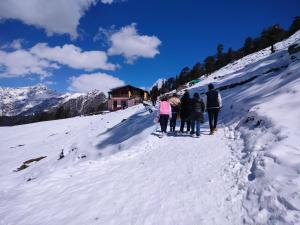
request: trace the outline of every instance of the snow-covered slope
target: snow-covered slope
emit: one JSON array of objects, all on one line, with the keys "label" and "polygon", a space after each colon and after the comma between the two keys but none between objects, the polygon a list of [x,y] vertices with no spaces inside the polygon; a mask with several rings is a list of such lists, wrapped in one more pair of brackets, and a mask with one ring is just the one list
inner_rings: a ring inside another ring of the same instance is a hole
[{"label": "snow-covered slope", "polygon": [[212,82],[223,91],[221,91],[224,101],[224,107],[221,114],[224,125],[225,135],[230,139],[228,143],[236,156],[236,162],[232,166],[236,171],[238,179],[237,187],[244,192],[243,206],[245,224],[300,224],[300,179],[299,175],[300,167],[300,80],[300,52],[290,56],[287,50],[291,44],[296,43],[300,46],[300,31],[288,39],[275,45],[277,50],[274,54],[270,54],[270,49],[266,49],[248,56],[223,68],[190,89],[190,93],[206,91],[207,84]]},{"label": "snow-covered slope", "polygon": [[215,225],[235,225],[246,224],[265,225],[300,224],[300,163],[299,134],[300,124],[300,52],[291,57],[286,50],[291,43],[299,43],[300,31],[290,38],[276,45],[277,51],[273,54],[267,49],[248,56],[223,68],[189,89],[191,93],[205,91],[208,83],[213,82],[220,88],[224,106],[221,112],[219,129],[216,135],[208,135],[208,123],[202,125],[201,137],[197,139],[184,135],[176,136],[170,135],[162,139],[157,138],[157,125],[153,122],[156,112],[151,113],[142,105],[104,115],[82,117],[11,127],[0,127],[0,224],[27,225],[47,224],[51,225],[70,224],[137,224],[192,225],[196,224]]},{"label": "snow-covered slope", "polygon": [[[234,187],[234,179],[231,178],[232,174],[226,171],[227,164],[230,159],[230,151],[221,133],[212,139],[207,136],[207,123],[203,132],[203,139],[192,139],[188,136],[176,137],[171,136],[162,140],[157,137],[157,124],[152,123],[156,113],[150,113],[142,104],[134,107],[104,115],[74,118],[63,120],[31,124],[0,129],[1,152],[0,169],[0,224],[29,225],[47,224],[51,225],[70,224],[74,225],[91,224],[164,224],[168,225],[181,224],[240,224],[241,220],[240,204],[231,202],[230,192]],[[64,157],[59,160],[62,149]],[[24,164],[30,167],[23,169]],[[6,135],[1,135],[5,131]]]},{"label": "snow-covered slope", "polygon": [[40,84],[33,86],[29,87],[13,88],[6,88],[0,87],[0,98],[1,114],[4,116],[13,116],[21,114],[28,115],[40,110],[40,108],[47,108],[55,105],[61,100],[60,94],[50,89],[47,86]]}]

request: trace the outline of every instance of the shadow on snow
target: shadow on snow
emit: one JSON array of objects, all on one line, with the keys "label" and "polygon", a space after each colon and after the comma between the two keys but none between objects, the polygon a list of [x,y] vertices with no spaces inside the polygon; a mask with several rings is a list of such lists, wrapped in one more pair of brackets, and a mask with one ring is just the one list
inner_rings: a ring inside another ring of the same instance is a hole
[{"label": "shadow on snow", "polygon": [[[114,146],[114,145],[119,148],[121,147],[117,145],[128,143],[126,145],[130,145],[131,144],[126,142],[130,140],[130,139],[134,140],[135,145],[136,141],[143,140],[144,135],[142,135],[143,132],[147,130],[147,128],[149,128],[155,125],[153,121],[155,113],[148,113],[150,112],[146,110],[144,111],[143,111],[133,115],[105,132],[98,135],[99,136],[105,137],[103,139],[103,140],[96,145],[97,149],[101,150],[101,151],[110,146]],[[152,132],[151,130],[149,134]]]}]

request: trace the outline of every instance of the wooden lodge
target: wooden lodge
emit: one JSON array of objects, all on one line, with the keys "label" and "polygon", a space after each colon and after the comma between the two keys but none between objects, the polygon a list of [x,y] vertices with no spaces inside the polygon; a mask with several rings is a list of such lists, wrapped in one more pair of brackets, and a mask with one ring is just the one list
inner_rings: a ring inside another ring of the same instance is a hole
[{"label": "wooden lodge", "polygon": [[119,87],[112,89],[111,90],[108,94],[108,110],[113,111],[133,106],[149,99],[149,93],[146,91],[142,89],[134,87],[130,85],[126,85],[126,86]]}]

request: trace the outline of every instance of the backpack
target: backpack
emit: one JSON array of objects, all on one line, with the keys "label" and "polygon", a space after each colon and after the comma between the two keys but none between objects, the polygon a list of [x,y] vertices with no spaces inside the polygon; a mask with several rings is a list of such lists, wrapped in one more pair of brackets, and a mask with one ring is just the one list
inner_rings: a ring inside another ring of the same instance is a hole
[{"label": "backpack", "polygon": [[201,99],[200,101],[195,101],[194,106],[194,112],[199,113],[203,113],[205,109],[204,103]]}]

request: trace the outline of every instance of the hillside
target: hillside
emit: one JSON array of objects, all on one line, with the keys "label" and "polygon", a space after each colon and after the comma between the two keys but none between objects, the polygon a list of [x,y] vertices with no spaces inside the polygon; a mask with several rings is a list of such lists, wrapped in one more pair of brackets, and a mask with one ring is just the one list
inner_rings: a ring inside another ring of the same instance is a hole
[{"label": "hillside", "polygon": [[40,84],[30,87],[12,88],[8,88],[0,87],[0,97],[1,115],[5,116],[26,115],[31,114],[39,110],[38,108],[42,108],[44,109],[49,108],[59,103],[61,99],[61,95],[58,93],[50,89],[47,86]]},{"label": "hillside", "polygon": [[97,113],[107,109],[106,104],[107,99],[104,93],[98,90],[91,91],[85,94],[81,93],[70,93],[60,94],[44,85],[39,84],[31,87],[11,88],[6,88],[0,87],[0,126],[9,126],[51,120],[67,118],[82,115]]},{"label": "hillside", "polygon": [[219,70],[188,89],[191,94],[195,92],[205,93],[208,83],[212,82],[220,88],[224,106],[221,113],[221,123],[217,134],[212,136],[208,135],[208,123],[202,126],[201,137],[197,139],[186,135],[157,138],[159,132],[158,125],[153,122],[156,112],[151,112],[142,105],[103,115],[81,117],[10,127],[0,127],[1,158],[0,165],[0,224],[28,225],[51,224],[55,225],[66,224],[137,224],[192,225],[196,224],[227,225],[252,224],[263,225],[300,224],[300,180],[299,176],[300,166],[299,132],[300,126],[300,52],[290,55],[287,50],[290,45],[296,43],[300,44],[300,31],[286,40],[276,44],[277,51],[271,55],[269,48],[247,56]]}]

